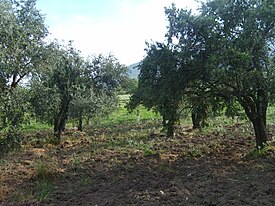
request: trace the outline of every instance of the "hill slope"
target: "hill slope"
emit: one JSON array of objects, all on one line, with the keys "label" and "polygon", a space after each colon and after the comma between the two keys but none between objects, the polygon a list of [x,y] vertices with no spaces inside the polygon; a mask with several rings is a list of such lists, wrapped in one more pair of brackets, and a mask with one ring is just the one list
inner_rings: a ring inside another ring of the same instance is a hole
[{"label": "hill slope", "polygon": [[137,67],[138,67],[139,63],[135,63],[128,66],[128,68],[129,71],[128,72],[130,78],[132,78],[137,79],[140,71],[139,70]]}]

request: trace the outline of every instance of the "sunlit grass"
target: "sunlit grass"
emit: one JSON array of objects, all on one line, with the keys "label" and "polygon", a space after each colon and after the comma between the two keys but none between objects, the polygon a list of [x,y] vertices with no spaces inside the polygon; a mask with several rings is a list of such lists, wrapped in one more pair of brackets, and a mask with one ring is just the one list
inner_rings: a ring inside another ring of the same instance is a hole
[{"label": "sunlit grass", "polygon": [[53,178],[57,173],[58,170],[54,163],[50,161],[42,160],[38,160],[33,163],[34,171],[34,175],[40,180],[49,180]]},{"label": "sunlit grass", "polygon": [[34,121],[29,122],[31,123],[23,124],[22,129],[23,131],[32,132],[38,131],[51,129],[53,127],[47,124]]},{"label": "sunlit grass", "polygon": [[275,151],[275,146],[271,145],[267,145],[267,146],[260,150],[256,148],[253,148],[255,149],[249,151],[246,155],[246,157],[253,158],[259,158],[268,156],[268,155],[274,151]]},{"label": "sunlit grass", "polygon": [[93,121],[93,123],[98,125],[99,126],[108,126],[120,124],[126,124],[131,122],[134,123],[140,123],[144,121],[157,121],[160,119],[160,115],[152,111],[147,110],[147,109],[142,106],[139,106],[137,109],[130,113],[124,106],[120,106],[118,109],[106,117],[104,117],[98,118]]}]

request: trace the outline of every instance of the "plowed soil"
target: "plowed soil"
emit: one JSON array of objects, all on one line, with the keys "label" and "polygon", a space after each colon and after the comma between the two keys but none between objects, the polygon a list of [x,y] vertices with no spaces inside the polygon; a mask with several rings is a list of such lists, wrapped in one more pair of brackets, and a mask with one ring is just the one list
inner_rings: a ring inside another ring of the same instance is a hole
[{"label": "plowed soil", "polygon": [[187,127],[180,127],[174,138],[168,138],[150,125],[140,124],[142,125],[121,125],[115,129],[107,128],[95,130],[88,130],[84,133],[73,131],[68,131],[64,135],[61,143],[57,146],[43,141],[51,134],[47,131],[26,135],[25,142],[21,151],[9,154],[1,160],[0,181],[1,185],[0,192],[1,205],[55,205],[59,206],[90,205],[96,206],[111,205],[117,206],[136,205],[205,205],[211,206],[218,205],[249,205],[253,206],[268,205],[275,205],[275,166],[274,127],[269,128],[270,145],[267,150],[261,153],[254,150],[254,136],[245,125],[237,125],[214,129],[207,132],[195,131]]}]

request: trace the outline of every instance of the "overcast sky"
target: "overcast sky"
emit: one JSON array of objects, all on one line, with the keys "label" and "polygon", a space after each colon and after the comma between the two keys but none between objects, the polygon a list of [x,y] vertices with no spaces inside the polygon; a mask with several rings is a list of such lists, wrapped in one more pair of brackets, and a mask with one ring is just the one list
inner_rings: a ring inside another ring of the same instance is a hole
[{"label": "overcast sky", "polygon": [[46,18],[46,24],[49,29],[51,39],[66,40],[64,41],[73,40],[76,48],[82,52],[83,56],[97,54],[101,53],[105,55],[111,53],[123,64],[129,65],[138,62],[143,59],[144,55],[145,41],[163,41],[166,30],[167,23],[164,11],[164,7],[168,7],[174,2],[178,8],[186,8],[195,10],[197,7],[195,0],[37,0],[37,7]]}]

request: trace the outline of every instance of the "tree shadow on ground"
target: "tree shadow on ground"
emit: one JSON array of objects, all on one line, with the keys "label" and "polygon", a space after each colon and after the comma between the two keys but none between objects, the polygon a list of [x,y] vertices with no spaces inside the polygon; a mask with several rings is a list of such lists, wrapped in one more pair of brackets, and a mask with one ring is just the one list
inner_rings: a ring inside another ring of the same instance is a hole
[{"label": "tree shadow on ground", "polygon": [[[149,136],[142,141],[150,141],[152,153],[147,154],[142,150],[134,148],[125,149],[120,147],[108,148],[106,143],[100,148],[94,143],[102,140],[96,139],[91,142],[85,138],[81,137],[72,141],[67,140],[57,147],[47,149],[39,157],[37,151],[35,158],[54,159],[59,168],[52,182],[53,186],[50,196],[41,200],[33,199],[20,203],[6,201],[1,205],[113,205],[222,205],[275,205],[274,191],[275,157],[275,150],[270,150],[267,156],[253,158],[247,155],[254,146],[252,137],[243,136],[233,127],[229,127],[223,134],[217,133],[203,135],[187,129],[180,134],[171,139],[153,136],[156,140]],[[35,179],[26,179],[17,186],[23,190],[32,186]],[[35,157],[29,154],[29,160]],[[19,160],[23,163],[27,161]]]},{"label": "tree shadow on ground", "polygon": [[[170,155],[158,152],[146,156],[142,151],[126,151],[105,150],[99,155],[95,155],[93,158],[86,161],[79,167],[72,168],[67,172],[68,176],[61,178],[57,188],[52,199],[44,202],[48,204],[59,205],[275,205],[275,199],[274,194],[275,155],[274,151],[270,151],[270,155],[265,157],[252,158],[245,155],[253,146],[246,138],[235,138],[221,138],[218,147],[213,150],[213,145],[209,145],[209,150],[198,156],[193,156],[188,153],[177,150],[173,154],[173,147],[169,154]],[[184,151],[187,139],[185,139],[182,147]],[[196,137],[191,142],[199,143]]]}]

